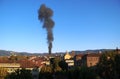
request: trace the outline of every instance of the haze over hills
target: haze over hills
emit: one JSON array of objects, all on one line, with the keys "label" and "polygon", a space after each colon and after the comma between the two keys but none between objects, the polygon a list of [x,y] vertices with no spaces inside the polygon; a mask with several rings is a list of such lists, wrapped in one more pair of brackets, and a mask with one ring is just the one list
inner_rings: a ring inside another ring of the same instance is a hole
[{"label": "haze over hills", "polygon": [[[35,55],[47,55],[49,53],[36,53],[22,52],[10,51],[4,50],[0,50],[0,56],[7,56],[11,55],[11,52],[13,52],[18,55],[28,55],[26,56]],[[75,54],[84,53],[98,53],[100,50],[102,52],[110,50],[116,50],[114,49],[94,49],[96,50],[91,50],[79,51],[75,51],[74,49]],[[59,54],[57,55],[62,54],[67,53],[65,52],[57,52],[52,54]],[[71,53],[70,51],[69,53]]]},{"label": "haze over hills", "polygon": [[6,50],[0,50],[0,56],[7,56],[11,55],[12,52],[18,55],[38,55],[39,54],[40,55],[42,53],[35,53],[23,52],[19,52]]}]

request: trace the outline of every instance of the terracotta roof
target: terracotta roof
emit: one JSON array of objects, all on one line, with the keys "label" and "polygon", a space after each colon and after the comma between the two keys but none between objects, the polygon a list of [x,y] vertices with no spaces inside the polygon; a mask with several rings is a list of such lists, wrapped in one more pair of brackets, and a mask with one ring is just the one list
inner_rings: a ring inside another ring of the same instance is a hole
[{"label": "terracotta roof", "polygon": [[101,54],[89,53],[91,54],[87,54],[84,56],[91,57],[100,57]]},{"label": "terracotta roof", "polygon": [[20,67],[23,68],[32,68],[36,66],[34,62],[33,64],[33,62],[26,59],[27,60],[21,60],[17,62],[20,63]]},{"label": "terracotta roof", "polygon": [[81,57],[85,55],[83,54],[79,54],[75,55],[77,57]]},{"label": "terracotta roof", "polygon": [[0,63],[15,63],[17,61],[13,60],[5,59],[0,58]]},{"label": "terracotta roof", "polygon": [[0,58],[0,63],[20,63],[20,67],[23,68],[32,68],[36,66],[41,66],[42,59],[38,58],[32,59],[35,61],[33,62],[32,60],[24,59],[15,61],[13,60],[9,60],[9,58],[3,59],[4,58]]}]

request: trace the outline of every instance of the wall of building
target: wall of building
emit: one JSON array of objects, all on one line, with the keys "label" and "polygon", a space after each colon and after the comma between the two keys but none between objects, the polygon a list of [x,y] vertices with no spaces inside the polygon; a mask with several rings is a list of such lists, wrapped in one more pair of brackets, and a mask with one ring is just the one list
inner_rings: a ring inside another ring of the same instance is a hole
[{"label": "wall of building", "polygon": [[87,61],[86,59],[87,63],[87,65],[88,67],[97,65],[97,64],[99,61],[99,57],[87,57]]}]

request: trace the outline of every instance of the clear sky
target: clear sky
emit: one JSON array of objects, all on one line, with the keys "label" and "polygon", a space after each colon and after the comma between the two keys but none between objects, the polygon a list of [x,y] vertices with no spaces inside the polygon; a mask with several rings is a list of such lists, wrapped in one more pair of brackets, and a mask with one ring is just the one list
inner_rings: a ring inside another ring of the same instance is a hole
[{"label": "clear sky", "polygon": [[38,19],[38,10],[41,4],[45,4],[47,7],[51,8],[54,12],[53,19],[55,23],[55,25],[53,31],[54,35],[53,48],[53,52],[59,52],[63,51],[64,53],[67,49],[69,51],[73,50],[77,50],[98,49],[108,48],[112,49],[118,47],[120,48],[120,0],[0,0],[0,49],[7,50],[31,52],[40,53],[47,52],[48,50],[47,42],[46,38],[47,38],[46,30],[42,28],[42,24]]}]

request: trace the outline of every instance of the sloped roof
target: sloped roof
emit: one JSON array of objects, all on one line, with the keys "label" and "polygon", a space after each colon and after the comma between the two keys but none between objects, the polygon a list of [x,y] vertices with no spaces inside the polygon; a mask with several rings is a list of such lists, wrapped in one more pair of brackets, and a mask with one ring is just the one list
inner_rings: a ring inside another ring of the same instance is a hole
[{"label": "sloped roof", "polygon": [[36,66],[34,62],[33,64],[33,62],[26,59],[27,60],[21,60],[17,62],[20,63],[20,67],[23,68],[32,68]]}]

